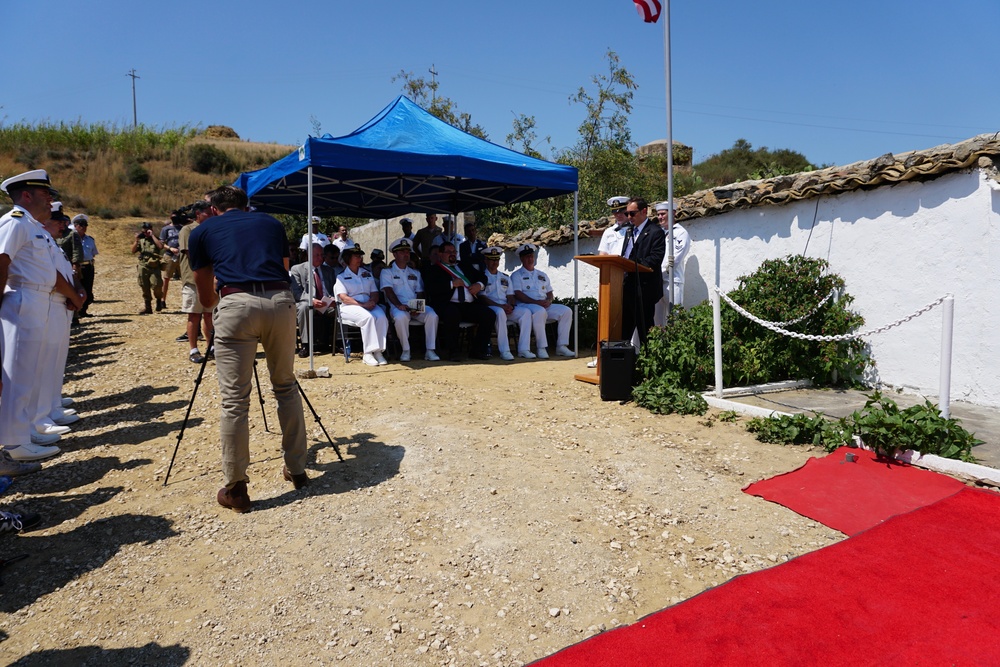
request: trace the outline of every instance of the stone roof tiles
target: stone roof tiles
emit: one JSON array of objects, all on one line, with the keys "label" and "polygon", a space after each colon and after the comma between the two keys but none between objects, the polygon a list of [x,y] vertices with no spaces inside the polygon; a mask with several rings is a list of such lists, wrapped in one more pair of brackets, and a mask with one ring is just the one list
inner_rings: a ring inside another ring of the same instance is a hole
[{"label": "stone roof tiles", "polygon": [[[888,153],[877,158],[846,165],[761,180],[741,182],[700,191],[677,199],[676,218],[678,222],[690,221],[735,210],[767,205],[778,205],[819,196],[827,196],[899,183],[932,179],[948,173],[976,167],[987,171],[997,179],[1000,162],[1000,132],[980,135],[961,142],[895,155]],[[573,242],[572,226],[564,225],[555,230],[543,228],[526,230],[512,236],[493,234],[488,243],[510,249],[527,240],[540,245],[558,245]],[[580,237],[598,236],[614,219],[603,217],[595,221],[579,221]]]}]

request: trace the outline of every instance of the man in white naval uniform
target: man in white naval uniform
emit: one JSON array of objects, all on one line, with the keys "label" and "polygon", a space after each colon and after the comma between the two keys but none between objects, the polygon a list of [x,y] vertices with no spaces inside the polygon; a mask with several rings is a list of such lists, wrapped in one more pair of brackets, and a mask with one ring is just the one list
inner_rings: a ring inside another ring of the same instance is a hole
[{"label": "man in white naval uniform", "polygon": [[498,270],[503,251],[500,247],[493,246],[481,251],[485,262],[487,285],[476,297],[487,304],[496,315],[496,325],[498,348],[501,358],[505,360],[515,359],[510,349],[507,327],[508,320],[517,323],[519,329],[518,356],[531,359],[536,358],[535,354],[530,351],[530,340],[532,328],[532,313],[526,307],[517,305],[514,299],[513,283],[507,274]]},{"label": "man in white naval uniform", "polygon": [[[67,425],[78,421],[79,417],[73,408],[63,408],[61,393],[70,341],[70,328],[74,311],[66,306],[66,298],[57,291],[50,293],[47,321],[37,374],[38,395],[32,423],[32,441],[37,444],[51,444],[44,436],[60,436],[70,431]],[[62,277],[81,291],[85,291],[75,278],[72,266],[57,244],[51,248],[53,265]],[[70,221],[68,217],[53,206],[53,212],[49,220],[42,225],[53,238],[60,237]]]},{"label": "man in white naval uniform", "polygon": [[[675,222],[673,226],[673,256],[672,260],[669,252],[666,253],[661,267],[664,297],[656,305],[654,311],[654,325],[663,326],[666,322],[666,316],[669,281],[669,268],[673,266],[673,306],[683,306],[684,278],[684,265],[690,246],[690,238],[686,228]],[[669,222],[669,204],[665,201],[654,206],[660,226],[668,233],[667,226]]]},{"label": "man in white naval uniform", "polygon": [[378,304],[379,292],[375,279],[370,271],[361,267],[364,251],[355,245],[343,250],[341,255],[345,268],[337,278],[334,291],[341,305],[340,311],[343,322],[360,328],[364,350],[363,361],[366,365],[375,366],[388,364],[383,355],[386,345],[386,339],[388,328],[388,317]]},{"label": "man in white naval uniform", "polygon": [[598,255],[621,255],[629,223],[625,211],[630,197],[616,196],[608,199],[607,204],[615,219],[615,223],[604,230],[598,249]]},{"label": "man in white naval uniform", "polygon": [[0,286],[2,302],[0,306],[2,371],[3,398],[0,402],[0,444],[15,461],[30,461],[50,457],[60,452],[58,447],[38,445],[31,443],[31,421],[37,404],[39,361],[48,317],[50,294],[56,289],[77,308],[82,306],[83,298],[55,269],[52,246],[56,243],[38,220],[49,220],[54,193],[45,170],[34,170],[6,179],[0,186],[13,199],[14,209],[0,218]]},{"label": "man in white naval uniform", "polygon": [[411,361],[411,353],[409,339],[409,324],[412,319],[424,324],[426,347],[425,359],[429,361],[441,360],[436,351],[437,332],[439,317],[433,309],[425,305],[423,312],[417,312],[408,305],[412,299],[424,299],[424,287],[421,274],[410,266],[412,242],[404,237],[396,240],[389,247],[394,259],[390,265],[382,269],[380,276],[381,289],[389,306],[396,333],[402,348],[400,362]]},{"label": "man in white naval uniform", "polygon": [[528,242],[518,247],[518,253],[522,266],[511,274],[515,300],[532,313],[532,325],[536,341],[536,353],[539,358],[548,358],[547,349],[548,345],[545,327],[547,319],[557,320],[557,342],[556,355],[574,357],[575,353],[568,347],[570,329],[572,324],[572,310],[564,305],[553,303],[553,291],[550,280],[544,272],[535,269],[535,246]]}]

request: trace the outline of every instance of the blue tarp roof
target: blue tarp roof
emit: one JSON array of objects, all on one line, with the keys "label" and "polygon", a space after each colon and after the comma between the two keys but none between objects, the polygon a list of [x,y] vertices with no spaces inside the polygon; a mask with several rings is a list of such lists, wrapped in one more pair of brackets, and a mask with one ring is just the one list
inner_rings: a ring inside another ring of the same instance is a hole
[{"label": "blue tarp roof", "polygon": [[245,189],[256,209],[272,213],[307,214],[307,168],[313,167],[313,214],[323,216],[337,215],[357,217],[386,218],[413,212],[458,213],[571,193],[577,190],[577,169],[533,158],[467,134],[433,116],[402,95],[364,125],[344,137],[311,138],[295,152],[263,169],[241,174],[235,184]]}]

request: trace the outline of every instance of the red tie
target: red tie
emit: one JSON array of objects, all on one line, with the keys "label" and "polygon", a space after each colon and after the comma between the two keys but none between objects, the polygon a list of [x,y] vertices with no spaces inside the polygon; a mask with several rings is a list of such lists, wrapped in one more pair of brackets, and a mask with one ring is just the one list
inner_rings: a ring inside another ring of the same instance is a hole
[{"label": "red tie", "polygon": [[316,299],[322,299],[323,295],[322,281],[321,281],[318,267],[314,270],[314,274],[316,285]]}]

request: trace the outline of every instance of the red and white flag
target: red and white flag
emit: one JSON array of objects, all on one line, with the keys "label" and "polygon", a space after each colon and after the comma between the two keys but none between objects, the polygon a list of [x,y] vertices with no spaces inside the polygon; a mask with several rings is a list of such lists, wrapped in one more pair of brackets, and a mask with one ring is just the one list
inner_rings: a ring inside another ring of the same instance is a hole
[{"label": "red and white flag", "polygon": [[655,23],[659,18],[661,10],[661,5],[659,0],[633,0],[636,7],[637,11],[646,23]]}]

